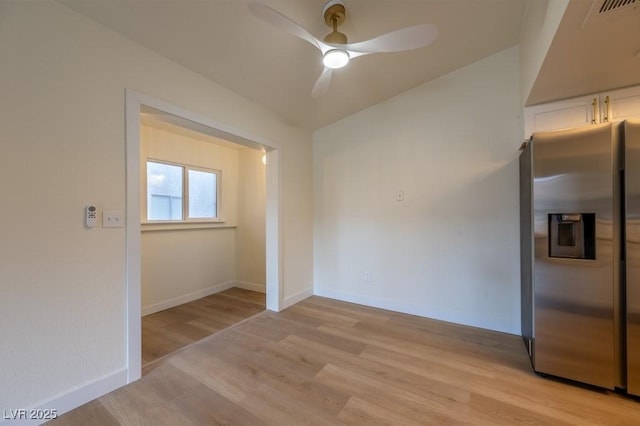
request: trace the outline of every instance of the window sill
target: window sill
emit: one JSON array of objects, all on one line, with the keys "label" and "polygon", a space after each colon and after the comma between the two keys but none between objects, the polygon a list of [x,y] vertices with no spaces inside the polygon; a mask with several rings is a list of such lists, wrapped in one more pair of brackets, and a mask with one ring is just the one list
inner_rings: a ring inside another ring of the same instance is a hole
[{"label": "window sill", "polygon": [[226,224],[222,221],[204,221],[200,222],[196,221],[184,222],[174,222],[169,221],[165,222],[141,222],[141,232],[156,231],[169,231],[182,230],[205,229],[229,229],[236,228],[236,225],[230,225]]}]

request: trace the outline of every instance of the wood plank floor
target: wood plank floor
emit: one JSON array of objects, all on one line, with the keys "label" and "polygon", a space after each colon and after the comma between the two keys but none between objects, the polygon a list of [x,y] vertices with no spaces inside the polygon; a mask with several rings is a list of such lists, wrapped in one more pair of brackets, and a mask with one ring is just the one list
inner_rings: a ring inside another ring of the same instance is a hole
[{"label": "wood plank floor", "polygon": [[143,367],[165,356],[183,348],[201,339],[246,319],[265,310],[265,294],[253,291],[237,288],[233,288],[172,308],[142,317],[142,361]]},{"label": "wood plank floor", "polygon": [[520,337],[446,323],[327,299],[314,296],[280,313],[266,311],[240,324],[230,327],[154,364],[140,380],[68,413],[51,423],[57,425],[204,425],[222,424],[243,425],[340,425],[417,425],[462,424],[495,425],[587,425],[640,425],[640,402],[611,392],[586,388],[536,376],[532,371]]}]

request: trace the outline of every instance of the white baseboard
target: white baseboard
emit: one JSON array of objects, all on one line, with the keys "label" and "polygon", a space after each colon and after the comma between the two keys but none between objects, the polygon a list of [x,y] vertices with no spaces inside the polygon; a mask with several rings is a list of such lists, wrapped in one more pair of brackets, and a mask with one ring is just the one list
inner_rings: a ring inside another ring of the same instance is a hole
[{"label": "white baseboard", "polygon": [[376,297],[367,296],[346,292],[322,288],[314,288],[314,294],[320,296],[357,304],[403,313],[449,322],[464,325],[517,335],[521,335],[520,323],[514,323],[494,318],[481,317],[464,312],[447,309],[442,309],[409,303],[398,302]]},{"label": "white baseboard", "polygon": [[59,416],[78,407],[104,395],[127,384],[127,370],[123,369],[89,383],[48,401],[44,403],[39,404],[31,409],[24,410],[26,419],[17,418],[19,419],[6,418],[12,415],[17,416],[18,413],[5,412],[0,420],[0,424],[38,425],[52,419],[51,418],[39,420],[35,419],[29,419],[30,415],[40,413],[49,414],[53,410]]},{"label": "white baseboard", "polygon": [[281,310],[283,310],[309,297],[314,294],[313,287],[299,292],[283,299]]},{"label": "white baseboard", "polygon": [[226,290],[235,286],[236,281],[229,281],[224,283],[218,284],[211,287],[187,294],[170,299],[165,301],[142,307],[141,312],[142,316],[148,315],[168,309],[186,303]]},{"label": "white baseboard", "polygon": [[234,287],[240,288],[253,291],[262,293],[266,293],[266,287],[264,284],[260,284],[242,281],[235,281],[234,283]]}]

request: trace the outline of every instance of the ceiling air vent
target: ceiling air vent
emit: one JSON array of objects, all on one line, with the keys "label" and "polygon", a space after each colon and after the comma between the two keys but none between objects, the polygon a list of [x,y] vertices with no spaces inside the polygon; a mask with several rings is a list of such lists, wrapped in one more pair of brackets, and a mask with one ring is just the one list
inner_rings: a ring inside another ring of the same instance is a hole
[{"label": "ceiling air vent", "polygon": [[640,0],[594,0],[590,10],[582,25],[582,28],[592,25],[600,25],[604,21],[612,21],[640,12]]},{"label": "ceiling air vent", "polygon": [[626,6],[636,3],[636,0],[604,0],[601,5],[598,13],[601,14],[617,10]]}]

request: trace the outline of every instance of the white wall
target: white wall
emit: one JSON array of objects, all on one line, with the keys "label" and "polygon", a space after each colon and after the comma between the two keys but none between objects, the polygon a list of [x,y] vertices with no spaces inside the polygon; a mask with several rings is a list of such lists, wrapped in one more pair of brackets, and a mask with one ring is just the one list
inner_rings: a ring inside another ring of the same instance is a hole
[{"label": "white wall", "polygon": [[142,274],[142,314],[147,315],[203,297],[234,286],[236,275],[236,234],[234,228],[212,228],[202,229],[159,231],[143,232],[141,240],[142,254],[141,264]]},{"label": "white wall", "polygon": [[265,291],[266,262],[265,257],[265,188],[265,165],[262,160],[264,153],[255,150],[245,149],[239,152],[238,221],[238,226],[236,232],[236,280],[244,287],[258,291]]},{"label": "white wall", "polygon": [[[514,333],[520,331],[519,292],[518,174],[519,118],[518,48],[511,48],[402,94],[317,131],[314,135],[314,286],[316,294],[454,322]],[[395,201],[397,191],[404,191],[404,201]]]},{"label": "white wall", "polygon": [[[206,229],[199,228],[201,223],[187,229],[179,225],[143,224],[141,269],[142,275],[142,315],[157,312],[237,285],[265,292],[265,165],[261,162],[261,151],[229,143],[207,135],[173,125],[153,120],[143,120],[140,129],[141,152],[140,159],[141,182],[145,182],[147,159],[168,161],[217,170],[221,170],[221,189],[219,203],[223,223],[217,223]],[[146,195],[142,187],[141,200],[145,200]],[[143,207],[141,220],[145,223],[145,213]]]},{"label": "white wall", "polygon": [[525,105],[535,82],[556,32],[568,5],[570,0],[529,0],[525,13],[521,38],[520,49],[520,93],[521,105]]},{"label": "white wall", "polygon": [[2,197],[0,245],[2,296],[0,300],[0,370],[0,409],[26,408],[71,396],[81,399],[88,387],[99,393],[105,380],[113,387],[122,384],[126,365],[125,306],[125,229],[83,229],[83,208],[88,203],[94,203],[101,209],[125,209],[125,88],[129,88],[274,142],[280,161],[281,249],[285,296],[312,287],[311,134],[289,126],[259,106],[122,37],[52,1],[35,2],[0,1],[0,130],[1,145],[0,190]]},{"label": "white wall", "polygon": [[[313,294],[313,276],[308,282],[306,271],[313,270],[313,185],[312,164],[313,152],[311,143],[300,147],[299,152],[287,151],[283,150],[279,161],[283,162],[281,185],[290,188],[290,192],[295,193],[296,198],[283,193],[280,209],[283,213],[281,221],[287,225],[282,231],[285,251],[280,257],[287,263],[287,267],[283,268],[282,279],[284,286],[283,290],[284,298],[282,308],[285,308]],[[301,244],[302,241],[312,241],[311,245]],[[310,218],[312,226],[307,226]],[[290,178],[286,176],[294,176],[297,178]]]}]

